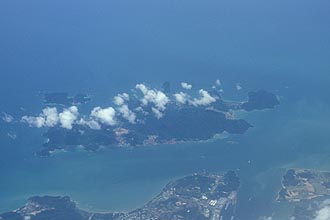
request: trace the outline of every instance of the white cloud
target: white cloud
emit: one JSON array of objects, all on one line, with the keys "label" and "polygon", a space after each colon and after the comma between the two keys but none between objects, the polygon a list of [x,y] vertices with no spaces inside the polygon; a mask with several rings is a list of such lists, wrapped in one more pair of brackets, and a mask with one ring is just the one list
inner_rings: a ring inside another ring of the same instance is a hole
[{"label": "white cloud", "polygon": [[146,94],[149,90],[145,85],[141,83],[142,84],[137,84],[136,87],[136,89],[138,89],[144,94]]},{"label": "white cloud", "polygon": [[59,120],[59,116],[56,108],[54,107],[48,107],[44,109],[43,109],[41,117],[43,117],[45,120],[45,126],[49,127],[53,127],[58,124]]},{"label": "white cloud", "polygon": [[16,134],[12,132],[8,132],[7,135],[10,139],[14,140],[18,137],[17,136]]},{"label": "white cloud", "polygon": [[72,129],[72,125],[73,125],[77,118],[79,113],[78,112],[78,108],[76,106],[72,106],[69,108],[64,109],[62,113],[60,113],[58,117],[59,117],[59,121],[61,125],[61,127],[68,129]]},{"label": "white cloud", "polygon": [[221,82],[218,78],[215,83],[216,83],[217,86],[221,86],[222,83]]},{"label": "white cloud", "polygon": [[238,91],[242,90],[242,87],[240,83],[238,83],[236,84],[236,88]]},{"label": "white cloud", "polygon": [[97,121],[93,120],[86,120],[82,118],[82,119],[79,120],[78,124],[89,127],[90,128],[94,130],[100,130],[101,128],[100,124]]},{"label": "white cloud", "polygon": [[42,127],[45,125],[45,120],[44,118],[39,116],[40,117],[24,116],[23,116],[21,120],[23,122],[29,124],[29,126],[41,128]]},{"label": "white cloud", "polygon": [[141,101],[143,105],[147,105],[152,102],[159,111],[164,111],[166,108],[166,106],[170,100],[169,99],[164,93],[155,89],[151,89],[147,88],[144,84],[137,84],[136,87],[136,89],[140,90],[143,94],[144,95]]},{"label": "white cloud", "polygon": [[122,106],[118,108],[118,111],[122,114],[123,118],[127,119],[130,123],[134,124],[136,119],[136,117],[135,113],[130,110],[127,105],[122,105]]},{"label": "white cloud", "polygon": [[192,89],[192,85],[185,82],[182,82],[181,84],[182,88],[189,90]]},{"label": "white cloud", "polygon": [[159,119],[163,117],[163,113],[159,110],[156,108],[152,107],[152,110],[156,117],[157,118]]},{"label": "white cloud", "polygon": [[116,112],[114,108],[110,107],[102,109],[101,107],[95,107],[91,112],[91,116],[93,117],[100,122],[105,124],[110,125],[112,126],[117,124],[116,119],[115,121],[115,116]]},{"label": "white cloud", "polygon": [[270,216],[262,216],[258,219],[263,220],[271,220],[274,218]]},{"label": "white cloud", "polygon": [[114,97],[114,103],[119,106],[123,105],[125,102],[125,101],[129,101],[129,95],[126,93],[121,93],[123,94],[118,94],[118,95]]},{"label": "white cloud", "polygon": [[13,116],[10,115],[4,112],[2,112],[1,118],[4,122],[9,123],[13,122],[14,120]]},{"label": "white cloud", "polygon": [[330,200],[325,200],[321,206],[322,208],[316,212],[316,214],[314,220],[330,220]]},{"label": "white cloud", "polygon": [[175,93],[174,96],[177,103],[181,104],[185,104],[188,100],[187,94],[182,92],[178,93]]},{"label": "white cloud", "polygon": [[78,108],[75,106],[71,106],[70,108],[64,109],[62,113],[58,114],[57,108],[53,107],[48,107],[43,109],[41,114],[38,114],[40,115],[36,117],[28,116],[23,116],[21,120],[21,121],[30,125],[31,126],[40,128],[43,127],[53,127],[57,125],[60,123],[62,127],[68,129],[72,129],[72,126],[77,118],[79,113],[78,112]]},{"label": "white cloud", "polygon": [[141,106],[139,106],[134,109],[136,112],[140,112],[146,115],[149,114],[149,113],[144,110]]},{"label": "white cloud", "polygon": [[196,98],[191,101],[190,100],[190,104],[194,105],[195,106],[206,106],[214,102],[216,102],[216,98],[212,97],[208,92],[202,89],[200,90],[199,91],[200,98]]},{"label": "white cloud", "polygon": [[330,207],[328,206],[326,207],[324,207],[318,211],[317,210],[316,217],[313,219],[316,220],[330,220]]}]

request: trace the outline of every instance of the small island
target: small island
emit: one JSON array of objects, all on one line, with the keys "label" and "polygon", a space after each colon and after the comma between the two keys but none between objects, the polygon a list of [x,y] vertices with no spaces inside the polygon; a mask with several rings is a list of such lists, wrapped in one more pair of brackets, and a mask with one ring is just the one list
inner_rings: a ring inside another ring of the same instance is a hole
[{"label": "small island", "polygon": [[248,93],[248,101],[243,103],[242,102],[241,108],[247,111],[259,110],[268,109],[272,109],[276,106],[280,104],[279,100],[276,95],[273,94],[264,90],[258,90],[260,91],[253,92],[253,91]]},{"label": "small island", "polygon": [[235,216],[235,210],[237,203],[237,195],[240,184],[239,179],[234,171],[229,171],[223,175],[206,173],[200,173],[187,176],[169,183],[162,191],[162,192],[144,206],[140,208],[127,213],[92,213],[79,209],[76,205],[69,197],[55,196],[39,196],[31,197],[25,206],[14,211],[6,213],[0,215],[0,220],[96,220],[188,220],[232,220]]},{"label": "small island", "polygon": [[80,93],[73,96],[71,96],[67,93],[63,92],[58,93],[54,92],[56,93],[48,93],[44,94],[44,103],[47,105],[61,105],[68,106],[80,104],[84,104],[90,101],[91,101],[91,97],[89,95]]}]

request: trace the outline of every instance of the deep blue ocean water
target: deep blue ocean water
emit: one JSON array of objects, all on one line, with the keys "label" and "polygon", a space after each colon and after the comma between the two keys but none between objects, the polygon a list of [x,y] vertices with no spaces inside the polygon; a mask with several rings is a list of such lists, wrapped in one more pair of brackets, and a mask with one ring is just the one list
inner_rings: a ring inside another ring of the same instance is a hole
[{"label": "deep blue ocean water", "polygon": [[[27,197],[38,194],[70,195],[84,209],[99,211],[114,211],[129,210],[140,206],[156,195],[169,180],[194,172],[204,170],[219,172],[231,169],[237,170],[242,180],[238,214],[238,219],[255,220],[260,216],[276,215],[274,219],[284,219],[281,215],[291,208],[272,202],[280,184],[281,168],[296,167],[330,169],[329,151],[330,111],[330,3],[326,1],[272,1],[251,0],[168,1],[86,1],[59,0],[55,2],[4,0],[0,3],[0,112],[9,113],[17,119],[23,114],[38,114],[42,106],[41,92],[63,91],[72,93],[85,92],[93,94],[93,101],[81,110],[89,111],[92,105],[111,105],[112,97],[119,92],[129,91],[136,83],[144,82],[152,86],[159,86],[165,81],[171,82],[173,87],[179,87],[179,82],[186,81],[198,88],[209,88],[217,78],[222,79],[225,99],[242,100],[248,91],[264,88],[281,96],[281,106],[271,111],[255,112],[242,116],[255,126],[242,136],[236,136],[229,138],[236,143],[232,145],[225,140],[200,143],[191,143],[133,149],[116,149],[97,154],[87,153],[74,153],[60,154],[50,158],[35,158],[32,153],[42,144],[42,130],[30,128],[19,123],[11,124],[2,123],[0,129],[0,212],[17,208],[25,202]],[[16,133],[17,137],[14,141],[6,136],[8,132]],[[236,91],[235,83],[240,83],[244,88],[240,91]]]}]

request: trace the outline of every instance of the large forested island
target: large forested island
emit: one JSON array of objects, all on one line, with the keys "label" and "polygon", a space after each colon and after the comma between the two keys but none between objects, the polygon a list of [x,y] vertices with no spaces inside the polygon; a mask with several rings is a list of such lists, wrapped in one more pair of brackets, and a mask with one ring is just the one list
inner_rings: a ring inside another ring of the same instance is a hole
[{"label": "large forested island", "polygon": [[280,103],[277,96],[264,90],[248,93],[248,100],[240,102],[224,100],[221,90],[214,88],[210,90],[199,89],[196,97],[191,89],[191,85],[183,83],[184,92],[171,92],[169,84],[165,83],[162,89],[151,89],[143,84],[137,84],[132,94],[122,93],[114,97],[113,101],[114,107],[94,107],[89,115],[82,115],[77,106],[71,106],[76,103],[84,104],[90,100],[90,96],[81,94],[72,97],[65,93],[46,93],[44,102],[46,106],[39,116],[23,116],[21,120],[31,126],[47,128],[44,133],[45,141],[41,150],[36,153],[40,156],[48,156],[54,152],[74,150],[78,148],[94,152],[104,148],[164,144],[170,144],[191,141],[201,141],[211,139],[217,135],[225,132],[229,134],[243,134],[253,125],[234,114],[239,111],[249,112],[255,110],[272,109]]}]

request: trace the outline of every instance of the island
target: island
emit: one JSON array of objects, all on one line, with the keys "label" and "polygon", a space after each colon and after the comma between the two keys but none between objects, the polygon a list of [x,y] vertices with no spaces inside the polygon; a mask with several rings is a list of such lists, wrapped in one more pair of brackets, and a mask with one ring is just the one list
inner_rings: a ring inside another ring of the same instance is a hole
[{"label": "island", "polygon": [[208,141],[216,138],[223,133],[231,135],[242,135],[253,126],[246,120],[237,116],[236,112],[241,111],[249,112],[255,110],[273,109],[280,104],[279,99],[276,95],[265,90],[259,90],[248,93],[247,101],[228,101],[223,96],[223,91],[215,86],[211,90],[200,89],[194,92],[191,85],[182,82],[183,91],[172,91],[169,82],[165,82],[160,89],[149,87],[143,84],[139,84],[129,93],[120,93],[113,97],[112,106],[105,107],[97,106],[83,113],[73,104],[90,102],[90,97],[84,94],[70,96],[66,93],[46,93],[44,102],[46,106],[38,116],[22,116],[21,121],[28,124],[32,127],[45,128],[43,134],[45,141],[40,149],[35,154],[39,156],[49,156],[57,152],[74,151],[78,149],[93,152],[118,147],[135,147],[165,144],[173,144],[185,142],[193,142]]},{"label": "island", "polygon": [[248,93],[248,101],[243,103],[242,104],[240,107],[245,110],[248,111],[259,110],[268,109],[272,109],[276,106],[280,104],[278,97],[274,94],[271,93],[264,90],[260,90],[256,91],[253,91]]},{"label": "island", "polygon": [[81,93],[71,96],[67,93],[63,92],[55,92],[53,93],[45,93],[44,96],[44,103],[47,105],[61,105],[68,106],[80,104],[84,104],[90,101],[91,101],[91,97],[89,95]]},{"label": "island", "polygon": [[149,145],[170,144],[192,141],[199,141],[212,139],[215,135],[225,132],[232,134],[244,134],[252,125],[242,119],[232,119],[227,117],[225,113],[216,111],[211,109],[195,108],[187,108],[178,109],[168,109],[164,117],[158,119],[150,115],[146,116],[144,123],[129,124],[131,123],[123,123],[117,127],[107,126],[103,125],[101,129],[95,130],[82,125],[75,125],[70,130],[59,127],[49,128],[44,134],[46,141],[43,145],[42,149],[36,154],[40,156],[49,156],[53,152],[64,150],[69,151],[75,150],[77,146],[88,151],[95,152],[105,148],[118,147],[133,147]]},{"label": "island", "polygon": [[234,219],[237,202],[237,196],[240,185],[239,179],[234,171],[230,171],[224,174],[197,173],[178,179],[167,184],[161,193],[141,208],[125,213],[93,213],[82,210],[77,207],[76,203],[66,196],[35,196],[30,198],[25,206],[13,211],[0,214],[0,220],[230,220]]}]

